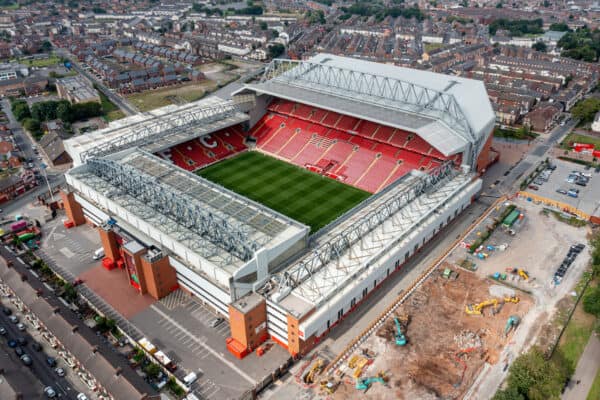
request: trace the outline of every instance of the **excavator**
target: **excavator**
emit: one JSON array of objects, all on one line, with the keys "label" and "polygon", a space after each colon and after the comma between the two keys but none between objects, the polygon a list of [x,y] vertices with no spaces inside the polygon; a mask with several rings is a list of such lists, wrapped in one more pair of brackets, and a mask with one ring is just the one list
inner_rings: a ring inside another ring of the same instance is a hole
[{"label": "excavator", "polygon": [[505,326],[504,332],[504,336],[507,336],[511,329],[516,328],[520,322],[520,318],[515,315],[513,315],[509,317]]},{"label": "excavator", "polygon": [[394,316],[394,320],[396,327],[395,341],[397,346],[404,346],[407,344],[407,340],[405,335],[403,331],[402,325],[399,318]]},{"label": "excavator", "polygon": [[513,296],[511,297],[505,297],[504,300],[505,303],[511,302],[517,304],[515,303],[519,303],[520,299],[519,297]]},{"label": "excavator", "polygon": [[309,372],[304,376],[304,382],[308,384],[310,384],[314,383],[315,374],[316,375],[320,372],[324,364],[324,362],[322,359],[318,359],[313,365]]},{"label": "excavator", "polygon": [[477,314],[475,315],[480,315],[482,314],[482,310],[486,307],[492,305],[494,306],[494,310],[498,308],[498,299],[489,299],[474,305],[467,305],[465,309],[466,313],[472,315]]},{"label": "excavator", "polygon": [[387,382],[387,380],[384,373],[383,372],[379,372],[377,376],[378,377],[361,378],[356,380],[356,386],[355,386],[357,390],[362,390],[366,392],[370,387],[373,383],[378,382],[382,383],[384,386]]}]

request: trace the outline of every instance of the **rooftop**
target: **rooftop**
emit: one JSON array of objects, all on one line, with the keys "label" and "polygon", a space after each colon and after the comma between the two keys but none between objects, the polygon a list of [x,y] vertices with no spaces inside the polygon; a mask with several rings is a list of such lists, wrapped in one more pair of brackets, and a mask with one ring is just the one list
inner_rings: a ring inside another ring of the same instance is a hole
[{"label": "rooftop", "polygon": [[65,148],[73,160],[75,165],[81,165],[87,158],[105,155],[133,147],[139,147],[152,153],[158,152],[190,140],[245,121],[249,119],[247,115],[238,111],[233,103],[211,95],[211,97],[181,106],[173,105],[164,107],[151,111],[134,115],[111,123],[108,127],[83,135],[77,136],[64,142]]},{"label": "rooftop", "polygon": [[109,210],[120,223],[121,219],[147,236],[160,247],[167,248],[177,255],[198,273],[202,272],[214,279],[215,272],[211,270],[211,265],[216,267],[221,275],[217,282],[228,289],[226,282],[262,248],[273,248],[308,228],[280,214],[200,177],[140,149],[130,149],[99,159],[91,159],[85,164],[67,172],[67,182],[78,190],[83,196]]},{"label": "rooftop", "polygon": [[90,85],[82,76],[75,76],[58,79],[56,83],[57,86],[61,86],[68,92],[68,96],[71,101],[77,103],[93,101],[99,101],[99,96],[95,88]]},{"label": "rooftop", "polygon": [[245,85],[246,89],[279,97],[302,102],[417,133],[446,155],[462,151],[470,142],[481,146],[491,131],[495,117],[483,83],[479,81],[441,74],[327,54],[319,54],[306,61],[275,60],[268,66],[261,82]]}]

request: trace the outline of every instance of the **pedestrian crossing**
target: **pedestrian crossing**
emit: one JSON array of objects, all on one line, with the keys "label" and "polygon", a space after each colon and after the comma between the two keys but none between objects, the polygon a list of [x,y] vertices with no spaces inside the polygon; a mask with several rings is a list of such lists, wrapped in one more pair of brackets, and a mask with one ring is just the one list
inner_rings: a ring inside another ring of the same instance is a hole
[{"label": "pedestrian crossing", "polygon": [[163,306],[169,310],[172,310],[180,306],[184,306],[191,301],[190,296],[186,293],[180,289],[177,289],[165,297],[160,300],[160,302]]}]

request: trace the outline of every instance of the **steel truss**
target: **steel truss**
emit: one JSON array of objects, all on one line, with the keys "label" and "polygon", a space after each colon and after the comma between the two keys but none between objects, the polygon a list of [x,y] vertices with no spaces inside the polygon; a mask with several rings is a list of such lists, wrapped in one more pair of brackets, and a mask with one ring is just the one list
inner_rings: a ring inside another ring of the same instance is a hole
[{"label": "steel truss", "polygon": [[[349,68],[342,68],[326,64],[307,61],[275,59],[266,68],[260,82],[272,81],[294,86],[305,88],[309,87],[316,91],[356,100],[356,94],[362,95],[360,101],[373,103],[376,105],[401,111],[437,117],[469,143],[473,144],[474,150],[479,148],[481,140],[474,134],[460,106],[453,95],[401,80],[369,73],[355,71]],[[405,105],[412,106],[407,109]]]},{"label": "steel truss", "polygon": [[406,190],[400,191],[387,202],[381,204],[329,240],[313,250],[311,254],[301,260],[291,268],[280,273],[276,279],[279,283],[279,289],[283,292],[297,287],[303,282],[309,279],[317,272],[331,262],[340,259],[344,252],[385,221],[404,208],[421,195],[437,185],[441,181],[456,175],[458,172],[449,161],[436,168],[431,174],[419,178]]},{"label": "steel truss", "polygon": [[137,146],[141,147],[145,145],[153,143],[157,138],[163,139],[173,133],[180,133],[186,129],[192,128],[224,119],[232,116],[238,111],[236,106],[233,102],[229,101],[224,103],[202,107],[191,107],[185,110],[178,110],[174,113],[158,117],[148,121],[144,121],[132,125],[128,134],[120,136],[111,141],[106,142],[86,151],[81,154],[81,161],[82,163],[93,157],[100,157],[111,154],[118,151]]},{"label": "steel truss", "polygon": [[122,191],[128,195],[154,209],[158,215],[175,222],[184,228],[183,235],[195,233],[209,241],[216,246],[220,247],[244,261],[250,260],[259,246],[244,233],[221,217],[202,208],[201,204],[188,196],[177,193],[165,185],[157,181],[156,177],[145,174],[131,166],[122,164],[106,158],[95,158],[87,160],[87,164],[90,172],[108,182],[118,191]]}]

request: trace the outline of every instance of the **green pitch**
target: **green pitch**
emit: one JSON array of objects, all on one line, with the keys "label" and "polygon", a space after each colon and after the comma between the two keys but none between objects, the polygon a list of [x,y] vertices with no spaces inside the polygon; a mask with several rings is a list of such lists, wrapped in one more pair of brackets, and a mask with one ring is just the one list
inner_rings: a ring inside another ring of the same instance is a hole
[{"label": "green pitch", "polygon": [[370,196],[370,193],[322,176],[255,151],[250,151],[197,171],[199,175],[292,218],[311,227],[311,231],[315,232],[366,198]]}]

